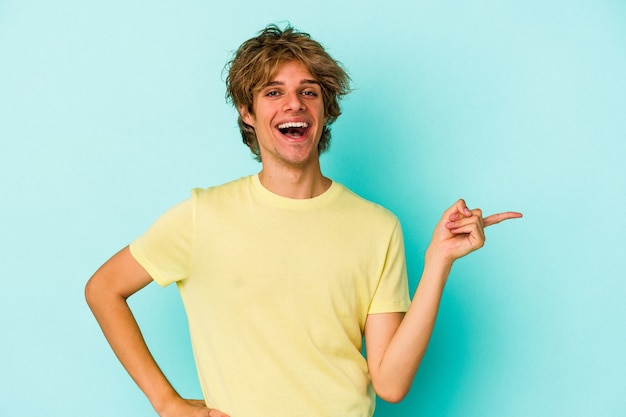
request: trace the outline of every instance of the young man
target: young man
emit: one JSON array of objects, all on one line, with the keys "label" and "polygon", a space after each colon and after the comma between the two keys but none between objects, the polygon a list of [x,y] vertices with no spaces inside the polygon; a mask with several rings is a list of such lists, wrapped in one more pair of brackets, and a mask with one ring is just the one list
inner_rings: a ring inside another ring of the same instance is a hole
[{"label": "young man", "polygon": [[[262,170],[256,175],[204,190],[194,190],[191,198],[165,213],[146,233],[107,261],[90,279],[86,288],[86,299],[117,356],[161,417],[208,416],[216,417],[313,416],[367,417],[373,415],[375,395],[396,403],[406,395],[426,349],[433,328],[442,292],[453,262],[484,244],[484,227],[522,215],[511,211],[483,218],[480,209],[469,210],[461,199],[446,211],[437,226],[426,254],[424,271],[412,302],[409,300],[402,233],[397,219],[384,208],[360,198],[322,174],[318,157],[328,146],[331,125],[340,114],[339,99],[349,92],[348,76],[320,45],[302,32],[270,26],[241,46],[231,62],[227,82],[228,96],[238,110],[243,140],[262,163]],[[195,358],[205,401],[181,399],[160,370],[147,347],[125,299],[154,280],[162,286],[176,281],[186,308]],[[360,354],[364,335],[367,359]]]}]

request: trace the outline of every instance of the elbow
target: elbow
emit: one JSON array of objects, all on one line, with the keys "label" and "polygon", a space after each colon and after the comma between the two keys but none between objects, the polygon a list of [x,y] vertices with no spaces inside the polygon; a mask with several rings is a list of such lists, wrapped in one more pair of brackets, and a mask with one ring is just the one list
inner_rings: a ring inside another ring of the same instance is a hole
[{"label": "elbow", "polygon": [[405,398],[407,393],[405,391],[404,393],[400,392],[391,392],[389,393],[384,393],[378,394],[378,397],[387,402],[390,403],[396,404],[400,402]]},{"label": "elbow", "polygon": [[85,286],[84,293],[85,300],[89,307],[93,309],[93,304],[96,297],[97,291],[93,282],[93,279],[90,279]]},{"label": "elbow", "polygon": [[107,287],[100,282],[95,275],[85,284],[84,293],[85,301],[92,311],[98,306],[100,302],[104,300],[107,295]]},{"label": "elbow", "polygon": [[410,388],[410,384],[403,384],[384,384],[384,386],[376,386],[374,383],[374,390],[379,398],[386,402],[395,404],[401,402],[405,398],[408,393]]}]

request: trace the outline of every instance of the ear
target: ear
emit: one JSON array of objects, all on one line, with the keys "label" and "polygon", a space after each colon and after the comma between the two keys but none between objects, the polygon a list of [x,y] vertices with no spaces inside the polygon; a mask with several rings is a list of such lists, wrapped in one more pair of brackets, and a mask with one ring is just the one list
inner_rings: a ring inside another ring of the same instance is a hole
[{"label": "ear", "polygon": [[245,105],[243,105],[239,107],[239,113],[244,123],[253,127],[255,127],[254,122],[254,118],[253,116]]}]

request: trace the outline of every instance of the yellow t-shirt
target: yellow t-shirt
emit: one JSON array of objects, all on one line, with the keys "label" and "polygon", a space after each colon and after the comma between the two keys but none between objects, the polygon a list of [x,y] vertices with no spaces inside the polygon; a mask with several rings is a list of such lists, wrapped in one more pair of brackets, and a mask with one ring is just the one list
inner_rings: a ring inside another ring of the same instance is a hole
[{"label": "yellow t-shirt", "polygon": [[312,199],[296,200],[278,196],[265,189],[255,174],[214,188],[193,190],[191,198],[168,211],[142,236],[131,244],[131,253],[160,286],[177,283],[188,317],[191,339],[199,377],[207,405],[235,417],[283,417],[310,416],[364,417],[373,415],[375,400],[366,362],[361,353],[364,324],[368,313],[405,312],[409,304],[403,239],[398,219],[386,209],[360,198],[338,183],[333,183],[325,193]]}]

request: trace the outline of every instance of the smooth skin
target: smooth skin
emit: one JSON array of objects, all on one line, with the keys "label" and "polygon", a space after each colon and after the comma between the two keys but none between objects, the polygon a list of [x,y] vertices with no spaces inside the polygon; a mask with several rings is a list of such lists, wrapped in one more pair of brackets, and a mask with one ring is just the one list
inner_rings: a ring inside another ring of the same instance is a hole
[{"label": "smooth skin", "polygon": [[[293,61],[281,64],[267,86],[262,86],[254,95],[252,113],[244,107],[239,109],[244,122],[255,128],[262,159],[262,170],[259,174],[260,181],[269,190],[281,196],[298,199],[315,197],[326,191],[331,184],[331,180],[322,175],[319,160],[318,146],[324,124],[328,118],[324,113],[324,106],[321,88],[304,64]],[[284,135],[277,128],[283,122],[306,122],[309,126],[301,137],[295,138]]]},{"label": "smooth skin", "polygon": [[135,259],[130,252],[129,248],[125,247],[105,263],[86,284],[85,295],[90,307],[111,347],[124,367],[149,400],[160,417],[222,417],[227,415],[207,408],[204,401],[183,399],[173,388],[160,369],[149,351],[135,319],[127,303],[127,298],[151,283],[152,279],[145,270]]},{"label": "smooth skin", "polygon": [[[444,287],[454,261],[482,247],[485,241],[484,228],[506,220],[521,217],[521,212],[504,212],[483,218],[480,209],[469,210],[464,200],[458,200],[445,212],[436,226],[425,256],[424,270],[407,314],[399,313],[372,314],[367,317],[365,335],[368,363],[374,389],[379,397],[390,402],[400,401],[408,393],[431,336]],[[320,86],[302,63],[294,61],[280,65],[269,85],[261,87],[255,94],[252,113],[244,108],[239,109],[244,121],[254,127],[258,137],[262,160],[261,183],[270,191],[289,198],[310,198],[321,194],[331,185],[331,180],[322,175],[317,147],[326,118],[324,112]],[[184,399],[177,393],[161,371],[149,350],[126,299],[152,282],[151,278],[126,247],[116,254],[97,271],[88,282],[85,291],[86,299],[104,334],[119,360],[149,400],[160,417],[229,417],[221,411],[208,408],[204,401]],[[276,127],[287,121],[305,121],[309,127],[300,138],[286,137]]]},{"label": "smooth skin", "polygon": [[404,398],[408,392],[425,352],[432,333],[444,288],[454,261],[482,247],[485,241],[484,228],[501,222],[505,220],[522,217],[522,213],[512,212],[500,213],[483,218],[480,209],[468,210],[465,201],[461,199],[445,211],[435,230],[425,256],[424,270],[407,314],[397,313],[373,314],[368,316],[365,327],[365,336],[368,364],[374,388],[378,396],[389,402],[398,402]]}]

